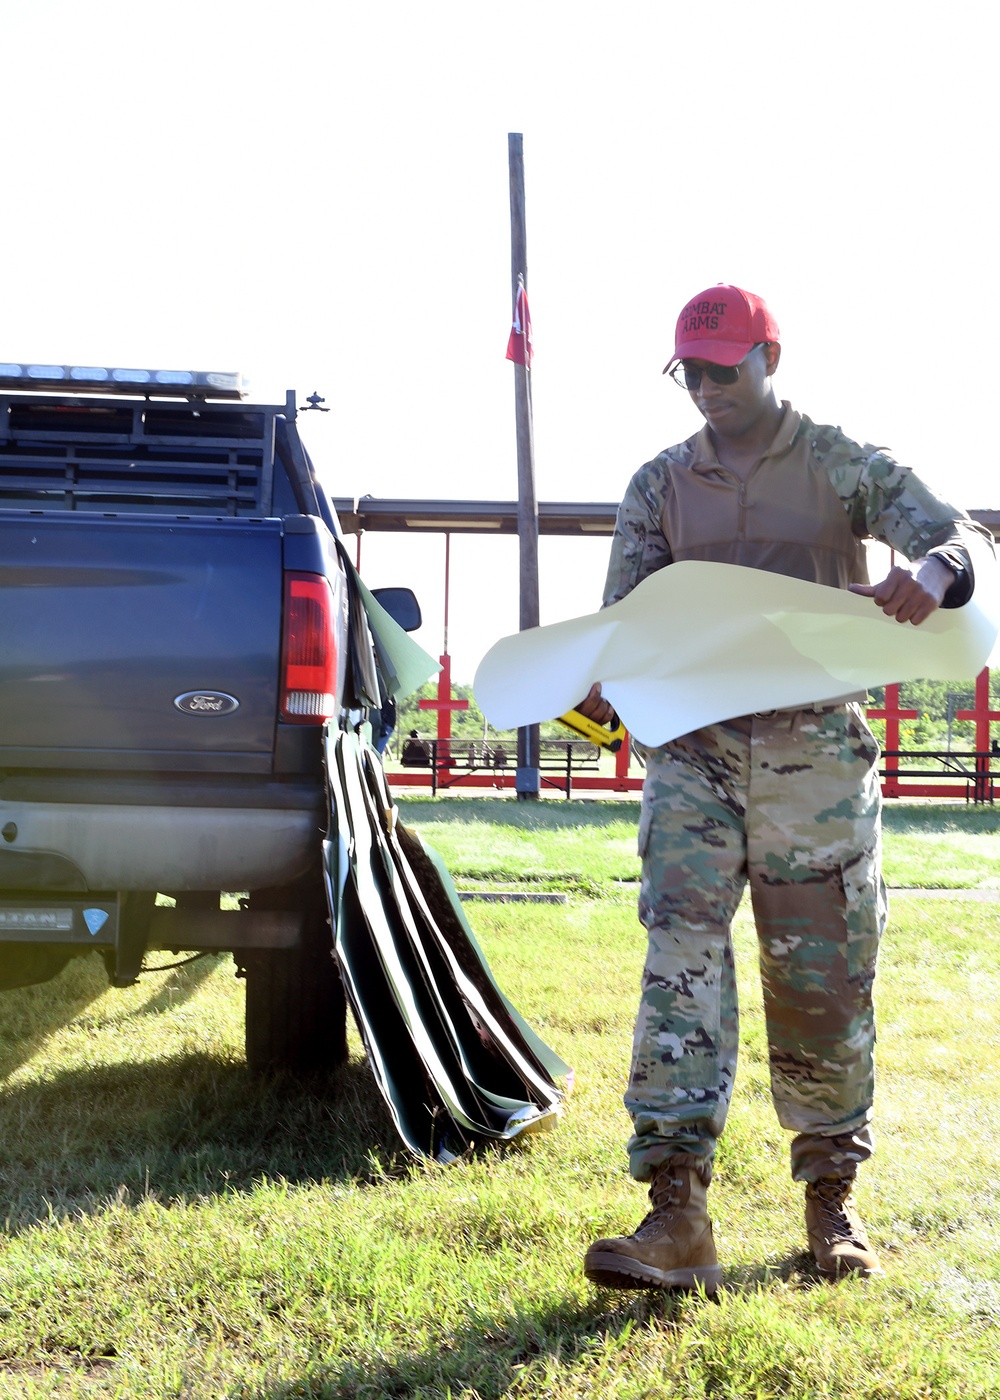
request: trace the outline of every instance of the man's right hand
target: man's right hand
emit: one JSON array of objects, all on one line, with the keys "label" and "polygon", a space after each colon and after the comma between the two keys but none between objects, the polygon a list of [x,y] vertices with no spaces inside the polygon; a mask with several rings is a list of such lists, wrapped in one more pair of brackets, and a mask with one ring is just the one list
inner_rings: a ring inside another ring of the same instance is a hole
[{"label": "man's right hand", "polygon": [[872,598],[888,616],[895,617],[897,622],[918,625],[940,607],[946,593],[956,576],[954,571],[944,560],[932,555],[913,562],[894,565],[885,579],[873,585],[850,584],[849,591]]},{"label": "man's right hand", "polygon": [[613,706],[602,697],[602,689],[600,683],[595,683],[591,688],[586,697],[574,707],[581,714],[599,724],[606,725],[610,723],[615,714]]}]

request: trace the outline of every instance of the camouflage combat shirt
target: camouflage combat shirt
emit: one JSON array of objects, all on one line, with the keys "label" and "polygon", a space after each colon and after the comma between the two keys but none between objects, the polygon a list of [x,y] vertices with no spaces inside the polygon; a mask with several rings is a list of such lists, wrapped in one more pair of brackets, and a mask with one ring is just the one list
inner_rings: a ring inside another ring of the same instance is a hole
[{"label": "camouflage combat shirt", "polygon": [[853,442],[838,427],[818,426],[784,402],[784,416],[772,445],[743,480],[719,463],[707,426],[683,443],[665,450],[635,473],[619,509],[603,604],[618,602],[650,574],[673,562],[690,559],[739,564],[839,588],[868,581],[864,540],[875,538],[913,560],[932,553],[960,571],[942,606],[959,607],[971,596],[975,577],[969,548],[992,548],[992,536],[960,510],[937,498],[921,480],[881,449]]}]

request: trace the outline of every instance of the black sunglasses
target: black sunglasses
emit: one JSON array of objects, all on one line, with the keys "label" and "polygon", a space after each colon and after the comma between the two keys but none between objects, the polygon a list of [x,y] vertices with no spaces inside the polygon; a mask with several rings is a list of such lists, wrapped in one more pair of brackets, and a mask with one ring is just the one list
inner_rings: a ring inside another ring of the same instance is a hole
[{"label": "black sunglasses", "polygon": [[739,377],[741,367],[758,346],[756,344],[738,364],[731,366],[709,363],[702,367],[691,365],[682,360],[669,370],[669,375],[678,386],[689,392],[695,392],[699,389],[703,373],[714,383],[720,386],[729,386],[736,383]]}]

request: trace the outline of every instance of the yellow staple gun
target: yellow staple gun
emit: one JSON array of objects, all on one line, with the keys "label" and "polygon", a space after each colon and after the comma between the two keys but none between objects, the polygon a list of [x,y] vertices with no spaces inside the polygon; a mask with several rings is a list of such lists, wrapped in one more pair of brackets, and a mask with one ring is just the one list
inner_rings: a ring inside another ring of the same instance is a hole
[{"label": "yellow staple gun", "polygon": [[585,716],[574,708],[558,718],[561,723],[596,746],[607,747],[613,754],[619,750],[624,740],[626,730],[617,713],[613,713],[610,726],[606,727]]}]

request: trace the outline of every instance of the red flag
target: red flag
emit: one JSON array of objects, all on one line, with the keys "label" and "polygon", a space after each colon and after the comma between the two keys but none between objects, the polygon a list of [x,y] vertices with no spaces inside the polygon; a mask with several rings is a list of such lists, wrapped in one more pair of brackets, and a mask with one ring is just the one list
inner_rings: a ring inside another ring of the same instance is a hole
[{"label": "red flag", "polygon": [[530,368],[533,354],[530,313],[523,281],[519,279],[514,312],[514,317],[506,354],[507,359]]}]

